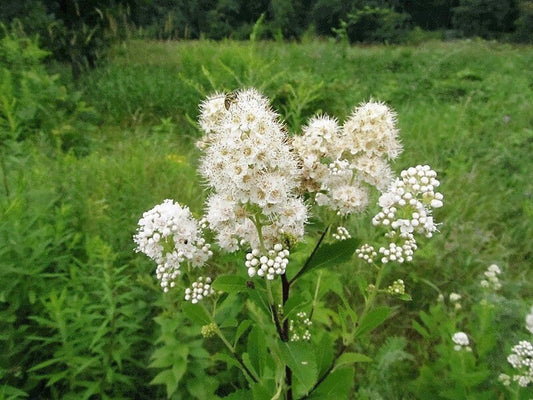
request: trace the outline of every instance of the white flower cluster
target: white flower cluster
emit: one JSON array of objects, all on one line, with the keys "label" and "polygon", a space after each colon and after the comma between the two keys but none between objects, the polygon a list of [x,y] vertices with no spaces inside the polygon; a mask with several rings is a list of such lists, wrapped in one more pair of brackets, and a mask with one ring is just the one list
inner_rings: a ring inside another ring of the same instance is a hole
[{"label": "white flower cluster", "polygon": [[377,255],[377,253],[374,248],[374,247],[369,244],[363,244],[360,248],[356,249],[356,253],[358,257],[368,262],[369,263],[373,263],[374,260]]},{"label": "white flower cluster", "polygon": [[387,293],[391,295],[401,295],[405,294],[405,285],[403,280],[401,279],[397,279],[399,280],[394,281],[392,285],[389,285],[387,289]]},{"label": "white flower cluster", "polygon": [[502,285],[501,284],[498,277],[501,273],[501,269],[495,264],[491,264],[484,273],[486,279],[482,279],[480,283],[482,287],[496,291],[500,289]]},{"label": "white flower cluster", "polygon": [[210,247],[202,236],[202,231],[197,221],[192,215],[188,207],[182,207],[177,203],[167,199],[163,203],[144,213],[138,224],[137,232],[134,236],[134,241],[137,245],[136,251],[144,253],[157,263],[156,275],[164,291],[168,292],[169,287],[175,287],[175,280],[180,274],[180,263],[187,262],[194,267],[201,267],[212,254]]},{"label": "white flower cluster", "polygon": [[391,240],[388,247],[380,247],[379,252],[382,256],[381,261],[384,264],[390,261],[395,261],[399,263],[410,262],[412,259],[414,252],[417,248],[417,245],[413,235],[410,233],[397,233],[393,231],[386,234],[385,236]]},{"label": "white flower cluster", "polygon": [[469,339],[466,333],[462,332],[457,332],[452,335],[452,340],[455,344],[454,348],[457,352],[463,349],[467,351],[471,351],[471,349],[469,345]]},{"label": "white flower cluster", "polygon": [[517,374],[513,375],[513,380],[518,382],[519,386],[525,387],[533,382],[533,345],[528,341],[522,340],[511,349],[512,353],[508,356],[507,360],[514,368],[518,370]]},{"label": "white flower cluster", "polygon": [[451,292],[449,296],[449,299],[451,303],[455,303],[461,300],[462,296],[460,294],[453,292]]},{"label": "white flower cluster", "polygon": [[296,323],[292,318],[289,322],[290,341],[310,341],[311,337],[310,333],[309,328],[312,324],[312,321],[308,317],[306,312],[297,312],[297,319]]},{"label": "white flower cluster", "polygon": [[382,209],[373,219],[373,224],[386,226],[402,233],[421,233],[430,238],[437,229],[431,213],[432,209],[442,207],[443,203],[443,194],[434,191],[440,184],[436,178],[437,174],[428,165],[418,166],[410,168],[401,172],[401,178],[396,179],[391,185],[386,193],[381,196],[379,200],[379,204]]},{"label": "white flower cluster", "polygon": [[228,251],[234,251],[241,245],[249,244],[253,248],[272,248],[279,240],[281,235],[287,235],[297,240],[303,237],[305,224],[307,220],[307,208],[302,198],[297,196],[296,192],[300,183],[300,174],[299,162],[288,143],[288,136],[277,115],[271,109],[267,99],[254,89],[246,89],[226,96],[216,95],[207,98],[201,105],[200,124],[206,135],[199,144],[204,151],[199,170],[213,192],[207,201],[206,210],[206,218],[211,229],[215,230],[220,247]]},{"label": "white flower cluster", "polygon": [[533,334],[533,305],[530,310],[530,313],[526,315],[526,328],[529,332]]},{"label": "white flower cluster", "polygon": [[349,232],[345,227],[341,226],[339,226],[338,228],[337,226],[336,232],[332,234],[333,238],[340,241],[346,240],[350,238],[351,238],[351,236]]},{"label": "white flower cluster", "polygon": [[199,303],[197,302],[203,299],[216,293],[211,286],[211,277],[202,278],[204,277],[199,277],[196,281],[192,283],[191,288],[186,288],[184,299],[194,304]]},{"label": "white flower cluster", "polygon": [[325,116],[313,118],[303,130],[302,135],[294,138],[293,143],[294,149],[301,159],[303,186],[310,192],[316,192],[315,200],[318,205],[330,207],[342,215],[361,211],[367,207],[369,198],[369,186],[374,186],[381,190],[386,189],[393,176],[387,161],[397,157],[402,150],[397,138],[398,134],[395,115],[385,104],[371,101],[356,108],[348,120],[340,127],[335,119]]},{"label": "white flower cluster", "polygon": [[290,253],[288,249],[284,249],[281,244],[278,243],[273,246],[273,249],[266,251],[266,254],[262,254],[261,250],[257,248],[246,254],[246,260],[245,265],[248,270],[248,275],[251,277],[255,276],[256,274],[261,277],[265,277],[269,280],[273,280],[276,275],[281,275],[285,273]]}]

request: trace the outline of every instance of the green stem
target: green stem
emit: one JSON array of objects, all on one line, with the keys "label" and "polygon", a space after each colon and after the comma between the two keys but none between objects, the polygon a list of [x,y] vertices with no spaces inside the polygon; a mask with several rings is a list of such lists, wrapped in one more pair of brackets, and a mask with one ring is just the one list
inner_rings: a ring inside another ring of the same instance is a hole
[{"label": "green stem", "polygon": [[229,342],[214,320],[214,315],[208,311],[203,303],[201,303],[202,306],[207,313],[210,317],[212,323],[216,324],[216,333],[218,337],[219,337],[226,347],[230,352],[234,359],[238,362],[242,369],[245,373],[254,383],[258,383],[259,381],[245,364],[238,354],[236,353],[234,348]]},{"label": "green stem", "polygon": [[319,271],[316,285],[315,290],[313,301],[310,313],[309,314],[309,320],[311,320],[317,303],[318,296],[321,279],[323,271]]},{"label": "green stem", "polygon": [[6,194],[6,197],[9,198],[10,196],[10,189],[9,191],[7,172],[4,154],[3,147],[3,143],[0,143],[0,165],[2,170],[3,180],[4,189]]},{"label": "green stem", "polygon": [[224,335],[217,325],[217,332],[216,330],[217,335],[222,341],[227,348],[235,359],[240,365],[243,370],[249,377],[254,383],[258,383],[259,381],[245,364],[238,354],[236,353],[234,349]]},{"label": "green stem", "polygon": [[330,229],[330,225],[328,225],[317,242],[313,250],[307,259],[302,267],[294,277],[288,282],[289,286],[291,286],[306,270],[309,264],[318,250],[322,242],[325,238]]},{"label": "green stem", "polygon": [[380,289],[380,286],[384,275],[385,265],[380,268],[374,264],[374,265],[378,270],[373,290],[369,294],[368,298],[366,299],[365,306],[359,318],[359,321],[363,319],[370,310],[374,304],[377,295]]}]

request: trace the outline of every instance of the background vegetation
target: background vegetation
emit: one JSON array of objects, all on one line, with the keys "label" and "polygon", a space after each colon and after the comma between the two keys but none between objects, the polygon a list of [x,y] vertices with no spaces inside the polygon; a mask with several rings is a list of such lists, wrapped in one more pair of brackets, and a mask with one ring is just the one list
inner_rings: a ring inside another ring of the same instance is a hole
[{"label": "background vegetation", "polygon": [[[398,112],[405,153],[395,165],[396,170],[418,163],[429,163],[439,174],[445,199],[440,234],[426,244],[413,265],[399,267],[394,276],[405,281],[414,301],[395,305],[397,309],[364,350],[375,362],[357,367],[353,397],[375,399],[428,398],[506,398],[511,395],[497,381],[498,373],[508,371],[506,356],[517,341],[528,337],[523,320],[533,302],[532,239],[533,70],[533,49],[529,46],[482,41],[428,42],[397,46],[350,46],[344,41],[261,42],[211,41],[158,42],[134,39],[107,49],[108,63],[93,70],[78,73],[75,82],[64,64],[43,64],[54,48],[42,49],[37,39],[21,35],[20,30],[5,29],[0,42],[0,154],[2,182],[0,204],[0,398],[166,398],[217,398],[233,392],[231,383],[241,379],[235,369],[227,370],[205,350],[219,345],[214,341],[202,341],[198,332],[179,311],[183,300],[162,294],[154,278],[152,262],[133,252],[132,236],[141,213],[168,197],[189,204],[199,216],[204,194],[195,171],[198,103],[212,91],[254,86],[270,97],[294,134],[310,116],[320,111],[345,118],[356,104],[372,97],[386,102]],[[351,29],[391,15],[381,4],[342,13],[333,25],[351,35]],[[473,340],[474,359],[466,360],[467,369],[458,371],[450,336],[455,330],[466,330]],[[488,264],[501,266],[503,287],[497,295],[483,291],[479,283]],[[324,274],[331,284],[338,284],[338,276],[366,276],[365,266],[355,260]],[[371,237],[370,213],[350,220],[346,226],[358,237]],[[419,21],[416,12],[395,4],[392,21]],[[282,22],[268,13],[264,28],[279,22],[284,37],[299,37],[310,25],[288,24],[302,31],[285,33]],[[457,9],[468,2],[442,4],[449,11],[442,24],[460,20]],[[461,310],[436,298],[451,292],[462,294]],[[116,3],[116,7],[135,21],[133,4]],[[57,14],[49,14],[47,3],[40,16],[59,25]],[[65,43],[72,44],[74,28],[64,25]],[[100,10],[105,27],[107,33],[112,15]],[[210,31],[190,28],[189,38]],[[43,10],[44,3],[36,2],[29,11]],[[84,49],[80,65],[91,62]],[[259,17],[250,10],[250,26]],[[531,390],[522,393],[522,398],[531,398]],[[320,1],[305,10],[317,10]],[[355,289],[350,301],[359,301]],[[442,25],[423,28],[450,28]]]},{"label": "background vegetation", "polygon": [[257,39],[300,40],[311,37],[335,37],[354,43],[403,43],[416,42],[426,37],[449,39],[473,37],[529,43],[533,42],[533,0],[264,0],[251,1],[243,0],[5,0],[0,5],[0,22],[24,31],[31,36],[38,35],[40,45],[51,52],[54,58],[71,64],[75,77],[86,67],[92,67],[105,56],[111,44],[129,38],[168,39],[189,39],[208,38],[218,40],[225,38],[248,40],[258,22],[260,27],[254,33]]}]

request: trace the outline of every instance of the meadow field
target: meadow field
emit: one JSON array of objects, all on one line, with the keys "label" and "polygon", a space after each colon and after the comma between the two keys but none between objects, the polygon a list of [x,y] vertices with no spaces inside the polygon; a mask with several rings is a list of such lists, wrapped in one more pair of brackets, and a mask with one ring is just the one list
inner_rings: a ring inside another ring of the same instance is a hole
[{"label": "meadow field", "polygon": [[[519,340],[533,340],[525,321],[533,303],[533,47],[470,40],[402,46],[352,46],[331,41],[311,41],[302,43],[185,41],[181,42],[130,41],[114,48],[108,62],[72,81],[59,65],[47,81],[57,99],[67,98],[73,111],[54,117],[48,112],[39,128],[32,127],[14,137],[2,136],[2,186],[0,192],[0,379],[0,398],[63,399],[177,399],[250,398],[239,370],[210,355],[222,348],[215,339],[205,339],[182,311],[181,295],[163,293],[154,276],[155,264],[134,250],[133,236],[143,212],[169,198],[189,205],[194,215],[200,217],[207,194],[196,169],[200,152],[194,145],[200,134],[197,123],[199,104],[211,93],[254,87],[269,97],[291,134],[298,134],[311,116],[324,113],[344,121],[359,103],[372,99],[385,102],[396,111],[404,151],[392,166],[397,173],[411,165],[428,164],[438,173],[445,206],[437,211],[440,232],[422,246],[412,263],[395,265],[389,280],[402,278],[412,300],[378,299],[393,310],[381,326],[355,344],[353,351],[367,355],[373,361],[355,364],[351,388],[344,396],[355,399],[528,399],[533,397],[533,387],[505,386],[498,376],[516,373],[506,359]],[[356,257],[324,271],[324,281],[342,285],[355,310],[362,304],[361,283],[369,274],[368,267]],[[9,98],[5,79],[1,98],[3,127],[26,127],[24,109],[8,115],[9,104],[22,104],[25,99]],[[375,236],[370,221],[377,207],[347,219],[344,224],[355,239]],[[466,355],[455,351],[451,336],[459,330],[468,334],[472,351]],[[500,288],[483,287],[484,274],[492,263],[498,265]],[[232,273],[241,269],[242,254],[224,257],[219,264]],[[47,110],[47,96],[31,101],[32,108]],[[340,300],[326,296],[334,310]],[[312,217],[309,229],[321,229]],[[327,328],[317,320],[316,329]],[[247,318],[243,310],[235,317]]]}]

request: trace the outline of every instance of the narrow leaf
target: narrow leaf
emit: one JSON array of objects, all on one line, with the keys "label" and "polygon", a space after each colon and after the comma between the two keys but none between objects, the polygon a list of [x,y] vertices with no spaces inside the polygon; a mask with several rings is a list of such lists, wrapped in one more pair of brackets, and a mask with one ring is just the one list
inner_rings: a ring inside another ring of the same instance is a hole
[{"label": "narrow leaf", "polygon": [[381,306],[383,307],[378,307],[372,310],[361,319],[360,323],[355,332],[355,337],[358,337],[366,333],[371,331],[384,322],[388,316],[390,312],[390,308],[385,306]]}]

